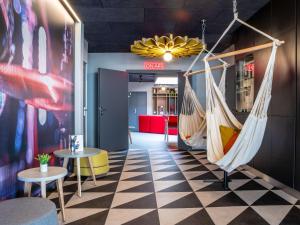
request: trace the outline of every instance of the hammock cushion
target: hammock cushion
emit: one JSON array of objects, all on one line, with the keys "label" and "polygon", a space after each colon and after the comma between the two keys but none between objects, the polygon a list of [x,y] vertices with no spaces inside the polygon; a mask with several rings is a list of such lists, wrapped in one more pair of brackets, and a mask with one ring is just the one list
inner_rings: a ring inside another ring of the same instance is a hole
[{"label": "hammock cushion", "polygon": [[225,154],[228,152],[235,142],[239,134],[239,130],[236,130],[230,127],[224,126],[222,125],[219,127],[222,141],[224,155]]},{"label": "hammock cushion", "polygon": [[222,126],[219,126],[222,142],[223,147],[225,146],[234,134],[235,133],[235,129],[233,129],[233,128],[221,125]]}]

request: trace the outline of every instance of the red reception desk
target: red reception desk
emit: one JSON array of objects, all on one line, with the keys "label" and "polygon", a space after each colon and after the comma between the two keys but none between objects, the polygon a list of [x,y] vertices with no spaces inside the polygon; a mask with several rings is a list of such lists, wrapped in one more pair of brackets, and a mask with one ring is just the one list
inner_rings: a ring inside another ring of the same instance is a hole
[{"label": "red reception desk", "polygon": [[[164,134],[165,132],[165,123],[167,118],[169,118],[169,127],[168,131],[169,135],[177,135],[177,116],[169,116],[153,115],[139,115],[139,132],[147,133],[151,133]],[[171,125],[170,123],[171,121]]]}]

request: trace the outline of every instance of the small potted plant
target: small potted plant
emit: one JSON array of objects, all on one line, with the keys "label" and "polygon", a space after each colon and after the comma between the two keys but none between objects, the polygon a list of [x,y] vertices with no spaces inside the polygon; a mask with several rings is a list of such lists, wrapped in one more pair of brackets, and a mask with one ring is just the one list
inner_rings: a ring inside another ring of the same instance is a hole
[{"label": "small potted plant", "polygon": [[40,171],[43,172],[47,172],[48,170],[48,163],[51,158],[52,157],[48,154],[38,154],[36,158],[36,161],[37,159],[40,163]]}]

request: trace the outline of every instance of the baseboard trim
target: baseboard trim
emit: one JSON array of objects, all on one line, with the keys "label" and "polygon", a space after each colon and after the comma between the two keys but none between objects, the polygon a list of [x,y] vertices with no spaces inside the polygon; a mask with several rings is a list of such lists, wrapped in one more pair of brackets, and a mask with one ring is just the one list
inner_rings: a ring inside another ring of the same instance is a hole
[{"label": "baseboard trim", "polygon": [[273,178],[268,175],[267,175],[256,169],[248,165],[244,165],[246,166],[241,166],[245,169],[249,171],[258,177],[260,177],[261,178],[275,187],[282,189],[284,191],[294,197],[300,200],[300,192],[284,184]]}]

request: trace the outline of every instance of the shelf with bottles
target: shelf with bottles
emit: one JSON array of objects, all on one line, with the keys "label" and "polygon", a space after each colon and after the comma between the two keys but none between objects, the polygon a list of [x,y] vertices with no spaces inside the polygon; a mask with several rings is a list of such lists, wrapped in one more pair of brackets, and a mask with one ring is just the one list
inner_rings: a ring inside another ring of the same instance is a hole
[{"label": "shelf with bottles", "polygon": [[157,86],[159,87],[153,87],[152,90],[153,95],[162,95],[173,96],[177,96],[178,89],[173,87]]},{"label": "shelf with bottles", "polygon": [[255,69],[254,58],[252,54],[244,57],[244,59],[240,60],[236,63],[237,67],[236,82],[236,108],[237,112],[250,112],[253,106],[254,100],[254,75]]},{"label": "shelf with bottles", "polygon": [[177,115],[178,111],[177,103],[178,97],[178,91],[177,87],[169,87],[159,86],[157,87],[153,87],[152,91],[153,103],[153,114],[156,115]]}]

